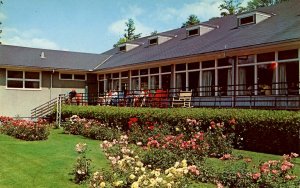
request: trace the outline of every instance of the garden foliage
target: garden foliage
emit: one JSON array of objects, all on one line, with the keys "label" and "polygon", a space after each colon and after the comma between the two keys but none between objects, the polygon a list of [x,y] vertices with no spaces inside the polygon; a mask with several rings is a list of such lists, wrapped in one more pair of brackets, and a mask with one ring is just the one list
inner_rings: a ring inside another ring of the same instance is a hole
[{"label": "garden foliage", "polygon": [[50,134],[48,124],[48,122],[44,120],[40,119],[39,120],[35,122],[27,120],[15,119],[8,117],[6,117],[0,116],[0,132],[16,138],[28,141],[42,140],[46,140],[47,139],[49,134]]},{"label": "garden foliage", "polygon": [[147,125],[147,122],[150,122],[169,127],[173,131],[184,132],[190,128],[186,123],[186,119],[195,119],[200,125],[201,130],[206,130],[209,128],[211,121],[219,122],[223,122],[225,126],[225,133],[227,130],[230,132],[231,127],[226,125],[233,123],[235,124],[234,134],[235,132],[234,145],[236,148],[261,152],[280,154],[294,152],[298,152],[299,148],[300,112],[284,111],[237,109],[230,109],[186,108],[159,109],[157,108],[137,108],[98,106],[64,106],[62,112],[64,118],[70,117],[74,114],[89,119],[95,119],[103,123],[108,125],[112,128],[119,128],[123,130],[128,130],[128,119],[136,117],[138,126],[143,126]]}]

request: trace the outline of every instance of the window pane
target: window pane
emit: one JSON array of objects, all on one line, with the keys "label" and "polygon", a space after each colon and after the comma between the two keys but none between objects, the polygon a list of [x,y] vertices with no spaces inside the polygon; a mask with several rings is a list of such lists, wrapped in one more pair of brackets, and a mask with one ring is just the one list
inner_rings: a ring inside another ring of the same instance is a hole
[{"label": "window pane", "polygon": [[275,59],[275,52],[269,52],[271,53],[266,53],[258,54],[257,57],[257,62],[263,62],[274,61]]},{"label": "window pane", "polygon": [[8,75],[6,76],[9,78],[21,78],[22,80],[23,76],[23,71],[7,71]]},{"label": "window pane", "polygon": [[111,78],[111,74],[106,74],[106,78],[108,79]]},{"label": "window pane", "polygon": [[159,68],[151,68],[150,70],[150,74],[155,74],[159,73]]},{"label": "window pane", "polygon": [[186,73],[177,73],[176,76],[176,88],[184,91],[187,89],[186,86]]},{"label": "window pane", "polygon": [[203,61],[202,64],[202,68],[208,68],[215,67],[215,61],[213,60],[209,60],[211,61]]},{"label": "window pane", "polygon": [[72,79],[72,74],[60,74],[62,80],[63,79]]},{"label": "window pane", "polygon": [[23,81],[19,81],[9,80],[7,82],[7,87],[10,88],[23,88]]},{"label": "window pane", "polygon": [[159,76],[157,75],[155,76],[151,76],[150,81],[150,89],[159,89]]},{"label": "window pane", "polygon": [[38,72],[25,72],[25,79],[39,79],[39,77],[40,73]]},{"label": "window pane", "polygon": [[283,51],[278,52],[278,58],[279,60],[294,59],[298,58],[298,51],[296,48],[295,50],[291,50]]},{"label": "window pane", "polygon": [[167,72],[171,72],[171,66],[162,66],[161,69],[162,74],[163,73]]},{"label": "window pane", "polygon": [[147,75],[148,73],[148,69],[141,69],[140,71],[140,75]]},{"label": "window pane", "polygon": [[254,95],[254,66],[243,66],[238,68],[238,91],[239,95]]},{"label": "window pane", "polygon": [[254,55],[249,55],[247,56],[239,56],[238,59],[238,64],[247,64],[254,63]]},{"label": "window pane", "polygon": [[104,75],[102,74],[98,76],[99,81],[100,80],[103,80],[104,79]]},{"label": "window pane", "polygon": [[74,79],[77,80],[85,80],[85,75],[78,74],[74,74]]},{"label": "window pane", "polygon": [[121,77],[128,77],[128,71],[123,71],[125,72],[121,72]]},{"label": "window pane", "polygon": [[158,38],[154,38],[156,39],[150,39],[149,42],[150,45],[157,44],[158,42]]},{"label": "window pane", "polygon": [[176,71],[181,71],[186,70],[186,64],[177,64],[176,67]]},{"label": "window pane", "polygon": [[122,51],[126,51],[126,46],[123,46],[118,48],[120,49],[118,50]]},{"label": "window pane", "polygon": [[191,36],[200,34],[199,33],[199,28],[197,29],[193,29],[188,31],[188,35]]},{"label": "window pane", "polygon": [[162,85],[162,89],[167,90],[165,89],[170,89],[171,87],[171,75],[169,74],[165,74],[167,75],[161,75],[161,79],[163,80]]},{"label": "window pane", "polygon": [[189,63],[188,66],[188,70],[199,69],[199,63],[197,62],[193,63]]},{"label": "window pane", "polygon": [[230,60],[227,58],[221,58],[223,59],[218,59],[218,67],[225,66],[231,66]]},{"label": "window pane", "polygon": [[254,22],[254,16],[248,16],[250,17],[240,18],[240,24],[242,25],[252,23]]},{"label": "window pane", "polygon": [[209,70],[207,71],[203,71],[202,76],[202,95],[205,96],[214,96],[215,86],[214,87],[215,79],[215,71],[213,70]]},{"label": "window pane", "polygon": [[113,73],[113,78],[119,78],[119,73]]},{"label": "window pane", "polygon": [[133,70],[132,72],[132,76],[138,76],[139,74],[139,70]]},{"label": "window pane", "polygon": [[[261,65],[257,66],[258,68],[258,94],[261,95],[270,95],[272,94],[272,83],[275,82],[275,71],[276,66],[273,66],[276,64],[264,64],[266,65]],[[273,86],[274,88],[275,86],[275,85]]]},{"label": "window pane", "polygon": [[41,87],[39,85],[41,84],[37,81],[25,81],[25,88],[36,88],[37,89]]},{"label": "window pane", "polygon": [[141,90],[148,89],[148,77],[141,77]]}]

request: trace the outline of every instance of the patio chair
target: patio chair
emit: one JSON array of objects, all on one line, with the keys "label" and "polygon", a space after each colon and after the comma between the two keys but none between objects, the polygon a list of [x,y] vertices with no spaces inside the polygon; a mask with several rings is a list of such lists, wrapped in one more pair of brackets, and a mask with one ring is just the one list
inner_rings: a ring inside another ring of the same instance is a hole
[{"label": "patio chair", "polygon": [[191,103],[192,91],[180,91],[179,96],[177,97],[173,97],[172,100],[172,106],[173,108],[175,104],[176,105],[184,107],[191,107]]}]

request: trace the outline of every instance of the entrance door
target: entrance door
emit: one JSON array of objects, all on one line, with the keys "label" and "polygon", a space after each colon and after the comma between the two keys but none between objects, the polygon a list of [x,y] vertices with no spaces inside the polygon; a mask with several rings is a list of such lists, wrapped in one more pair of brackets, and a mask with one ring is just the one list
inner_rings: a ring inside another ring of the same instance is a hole
[{"label": "entrance door", "polygon": [[87,94],[88,104],[91,105],[96,105],[98,96],[98,89],[97,78],[97,74],[87,74],[87,84],[88,90],[87,88],[88,93]]}]

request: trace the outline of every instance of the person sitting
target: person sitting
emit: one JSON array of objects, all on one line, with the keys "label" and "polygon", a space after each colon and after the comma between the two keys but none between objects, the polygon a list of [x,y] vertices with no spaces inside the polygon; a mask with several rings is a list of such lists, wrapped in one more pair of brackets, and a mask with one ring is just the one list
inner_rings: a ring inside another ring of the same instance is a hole
[{"label": "person sitting", "polygon": [[69,95],[67,101],[68,104],[71,104],[74,97],[75,98],[77,94],[77,93],[75,89],[72,89],[69,93]]}]

